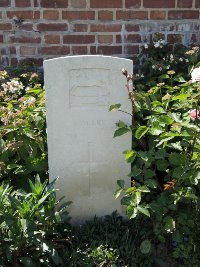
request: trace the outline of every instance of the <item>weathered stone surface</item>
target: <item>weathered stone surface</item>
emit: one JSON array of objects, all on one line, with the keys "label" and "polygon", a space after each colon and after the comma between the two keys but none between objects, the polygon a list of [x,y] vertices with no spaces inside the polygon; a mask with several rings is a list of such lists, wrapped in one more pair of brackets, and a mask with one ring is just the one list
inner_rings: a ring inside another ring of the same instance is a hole
[{"label": "weathered stone surface", "polygon": [[125,178],[130,171],[130,165],[125,162],[122,152],[127,149],[131,149],[131,138],[129,134],[122,137],[113,139],[113,134],[116,128],[116,122],[123,120],[131,125],[131,117],[121,112],[108,112],[109,106],[116,103],[121,103],[124,110],[131,112],[131,105],[128,99],[127,92],[125,88],[125,77],[121,75],[121,69],[125,68],[132,72],[132,60],[103,56],[73,56],[46,60],[44,63],[46,93],[48,145],[50,179],[52,180],[59,176],[60,178],[57,183],[58,193],[58,197],[65,196],[67,200],[74,201],[70,208],[70,214],[75,222],[81,222],[96,215],[101,216],[108,214],[115,210],[122,214],[123,210],[119,200],[114,199],[113,194],[116,188],[116,180]]}]

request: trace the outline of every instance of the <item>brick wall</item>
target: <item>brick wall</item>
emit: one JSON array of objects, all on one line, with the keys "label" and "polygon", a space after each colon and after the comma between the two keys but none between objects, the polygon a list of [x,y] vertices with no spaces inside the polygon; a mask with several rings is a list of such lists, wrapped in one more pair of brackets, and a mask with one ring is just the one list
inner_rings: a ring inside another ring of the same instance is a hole
[{"label": "brick wall", "polygon": [[200,0],[0,0],[0,60],[1,66],[10,65],[16,65],[21,61],[28,58],[33,58],[38,65],[41,65],[44,58],[51,58],[65,55],[88,54],[99,54],[121,56],[130,58],[135,56],[138,52],[140,47],[143,43],[149,42],[155,32],[163,32],[165,37],[166,41],[173,43],[177,41],[181,42],[186,45],[200,42],[200,27],[199,16]]}]

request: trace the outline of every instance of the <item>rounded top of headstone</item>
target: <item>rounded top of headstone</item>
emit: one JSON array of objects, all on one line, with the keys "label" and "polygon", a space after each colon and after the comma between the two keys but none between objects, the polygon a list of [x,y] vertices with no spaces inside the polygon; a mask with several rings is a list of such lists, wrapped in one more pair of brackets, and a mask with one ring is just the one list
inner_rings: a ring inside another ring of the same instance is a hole
[{"label": "rounded top of headstone", "polygon": [[132,60],[124,58],[108,56],[100,55],[76,55],[72,56],[67,56],[50,59],[44,61],[44,66],[49,63],[51,64],[61,62],[71,62],[76,61],[76,62],[80,60],[81,61],[88,61],[86,60],[99,61],[97,62],[101,61],[110,62],[112,61],[115,62],[119,61],[118,62],[124,61],[122,62],[132,62]]}]

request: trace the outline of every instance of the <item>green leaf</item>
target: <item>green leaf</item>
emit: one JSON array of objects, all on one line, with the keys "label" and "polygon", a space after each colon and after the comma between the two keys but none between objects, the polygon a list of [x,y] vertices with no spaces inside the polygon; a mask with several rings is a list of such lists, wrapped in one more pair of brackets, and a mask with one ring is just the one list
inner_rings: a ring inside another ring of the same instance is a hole
[{"label": "green leaf", "polygon": [[173,97],[172,100],[185,100],[191,96],[190,94],[180,94],[178,95]]},{"label": "green leaf", "polygon": [[151,248],[151,244],[150,240],[147,239],[143,241],[140,246],[140,251],[144,254],[148,254],[150,252]]},{"label": "green leaf", "polygon": [[145,185],[146,185],[151,188],[157,188],[157,184],[158,185],[156,180],[152,179],[149,179],[144,181]]},{"label": "green leaf", "polygon": [[172,124],[174,121],[170,116],[166,115],[160,115],[158,119],[160,124],[163,125],[163,126]]},{"label": "green leaf", "polygon": [[133,162],[136,156],[136,154],[133,150],[130,150],[126,151],[126,156],[125,157],[126,161],[130,163]]},{"label": "green leaf", "polygon": [[117,185],[122,189],[124,189],[125,183],[125,181],[123,180],[117,180]]},{"label": "green leaf", "polygon": [[137,139],[141,139],[147,132],[149,129],[148,127],[144,126],[140,126],[136,131],[135,136]]},{"label": "green leaf", "polygon": [[20,220],[23,232],[26,232],[27,228],[27,220],[26,219],[22,219]]},{"label": "green leaf", "polygon": [[123,191],[124,190],[120,188],[116,190],[114,194],[114,196],[116,199],[120,196]]},{"label": "green leaf", "polygon": [[155,172],[150,169],[144,169],[143,174],[144,172],[144,178],[147,179],[154,177],[155,177]]},{"label": "green leaf", "polygon": [[20,166],[14,163],[11,164],[8,164],[7,167],[8,170],[11,170],[16,168]]},{"label": "green leaf", "polygon": [[160,141],[156,146],[157,147],[161,146],[163,143],[166,143],[175,137],[176,136],[172,136],[165,138]]},{"label": "green leaf", "polygon": [[130,129],[126,127],[123,127],[119,128],[115,131],[114,136],[114,138],[122,135],[126,133],[130,132]]},{"label": "green leaf", "polygon": [[121,200],[121,205],[127,206],[130,205],[131,200],[130,196],[124,196]]},{"label": "green leaf", "polygon": [[164,79],[170,79],[170,76],[167,74],[161,74],[163,75],[159,76],[159,78]]},{"label": "green leaf", "polygon": [[119,121],[116,125],[120,128],[127,127],[127,126],[123,121]]},{"label": "green leaf", "polygon": [[109,107],[109,111],[111,111],[118,110],[121,106],[121,104],[114,104]]},{"label": "green leaf", "polygon": [[175,228],[175,222],[171,216],[167,216],[163,219],[164,225],[164,229],[168,232],[173,232],[173,231]]},{"label": "green leaf", "polygon": [[138,154],[143,160],[147,162],[149,158],[148,157],[147,152],[143,151],[139,151]]},{"label": "green leaf", "polygon": [[142,172],[142,170],[136,166],[134,165],[131,172],[128,176],[132,176],[135,177],[141,174]]},{"label": "green leaf", "polygon": [[167,153],[165,149],[160,149],[156,152],[155,157],[155,159],[164,159],[167,155]]},{"label": "green leaf", "polygon": [[186,161],[186,156],[179,153],[172,152],[169,157],[169,161],[171,165],[179,166],[180,165],[184,165]]},{"label": "green leaf", "polygon": [[128,218],[131,219],[135,218],[137,215],[137,208],[130,205],[129,205],[126,210]]},{"label": "green leaf", "polygon": [[137,208],[139,212],[149,217],[150,217],[150,214],[148,209],[140,206],[137,207]]},{"label": "green leaf", "polygon": [[150,192],[149,188],[146,186],[140,186],[142,187],[138,187],[137,190],[143,192]]},{"label": "green leaf", "polygon": [[162,134],[164,130],[160,128],[151,128],[150,127],[149,132],[151,135],[156,135],[156,136],[161,134],[161,132]]},{"label": "green leaf", "polygon": [[126,190],[126,194],[131,194],[136,191],[136,187],[130,187]]},{"label": "green leaf", "polygon": [[38,267],[38,263],[37,265],[30,257],[22,257],[21,256],[20,261],[23,265],[25,267]]},{"label": "green leaf", "polygon": [[141,192],[140,191],[136,191],[135,196],[135,201],[137,205],[141,202]]},{"label": "green leaf", "polygon": [[51,244],[43,242],[42,244],[42,248],[43,252],[47,252],[50,256],[56,265],[56,266],[60,264],[62,264],[62,260],[55,249]]},{"label": "green leaf", "polygon": [[168,166],[169,166],[169,162],[166,160],[157,160],[156,163],[157,169],[160,171],[166,171]]},{"label": "green leaf", "polygon": [[174,79],[175,81],[184,83],[185,82],[187,81],[181,76],[176,76]]}]

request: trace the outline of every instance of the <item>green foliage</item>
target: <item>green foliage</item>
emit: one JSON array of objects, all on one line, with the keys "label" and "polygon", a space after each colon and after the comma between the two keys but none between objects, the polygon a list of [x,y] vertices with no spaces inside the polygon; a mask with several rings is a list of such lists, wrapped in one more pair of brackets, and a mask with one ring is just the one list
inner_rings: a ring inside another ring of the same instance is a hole
[{"label": "green foliage", "polygon": [[[144,254],[138,249],[146,238],[152,238],[149,234],[151,231],[146,231],[147,227],[150,230],[152,225],[148,223],[146,219],[139,217],[135,220],[128,221],[124,219],[115,212],[111,215],[100,218],[95,217],[93,220],[88,221],[80,227],[72,229],[72,236],[71,245],[64,255],[66,266],[73,267],[95,267],[100,266],[105,267],[109,266],[110,267],[149,267],[154,266],[155,260],[153,255],[150,250]],[[141,224],[146,226],[145,232],[141,226]]]},{"label": "green foliage", "polygon": [[7,181],[16,187],[25,187],[28,183],[27,181],[33,177],[38,174],[45,179],[47,178],[47,156],[46,133],[45,102],[44,90],[38,82],[38,75],[35,73],[26,73],[19,76],[19,78],[10,78],[7,72],[3,71],[0,74],[0,124],[0,181]]},{"label": "green foliage", "polygon": [[[170,46],[159,39],[152,44],[145,48],[141,59],[145,62],[141,68],[144,77],[137,77],[122,70],[127,79],[127,86],[133,109],[133,124],[125,127],[132,130],[132,136],[133,140],[132,149],[125,152],[125,160],[132,164],[132,170],[129,176],[133,180],[130,188],[123,187],[125,183],[121,180],[115,193],[115,197],[122,196],[121,203],[126,206],[127,214],[130,219],[143,215],[150,217],[149,223],[153,222],[152,233],[155,242],[167,244],[176,241],[176,246],[171,247],[171,254],[174,258],[181,259],[186,266],[199,266],[200,260],[196,251],[200,244],[199,239],[200,191],[200,121],[199,117],[200,89],[199,82],[192,82],[190,77],[192,70],[200,66],[199,57],[199,47],[194,47],[187,52],[183,47],[174,51],[170,50]],[[146,238],[139,247],[143,253],[149,253],[153,243]],[[121,132],[115,137],[126,133],[119,126],[115,133]],[[130,79],[132,79],[134,87],[130,88]]]},{"label": "green foliage", "polygon": [[65,223],[65,229],[67,232],[67,225],[69,218],[66,208],[70,203],[66,203],[60,208],[56,207],[59,202],[56,202],[54,183],[47,185],[47,181],[42,184],[37,177],[34,183],[30,180],[30,194],[22,190],[13,190],[13,188],[5,184],[0,185],[0,238],[0,265],[3,266],[54,266],[62,265],[63,261],[58,252],[60,245],[68,242],[67,239],[61,242],[59,242],[60,235],[58,230]]}]

